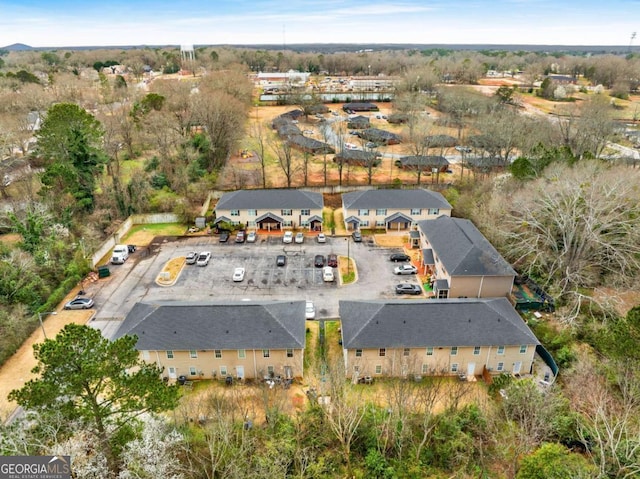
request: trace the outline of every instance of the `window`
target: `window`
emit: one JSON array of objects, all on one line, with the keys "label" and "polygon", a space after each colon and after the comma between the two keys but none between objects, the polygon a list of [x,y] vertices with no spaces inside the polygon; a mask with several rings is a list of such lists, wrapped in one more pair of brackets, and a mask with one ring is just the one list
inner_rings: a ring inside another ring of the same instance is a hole
[{"label": "window", "polygon": [[377,220],[376,222],[376,226],[379,227],[384,227],[385,225],[385,221],[383,220]]},{"label": "window", "polygon": [[387,209],[377,209],[376,211],[376,215],[379,216],[386,216],[387,214]]},{"label": "window", "polygon": [[376,365],[375,368],[375,374],[382,374],[382,366],[380,365]]},{"label": "window", "polygon": [[249,227],[256,227],[256,221],[251,220],[250,221],[249,220],[247,224],[248,226]]},{"label": "window", "polygon": [[479,346],[475,346],[474,349],[473,354],[475,355],[479,355],[481,351],[481,347]]},{"label": "window", "polygon": [[527,345],[521,345],[520,348],[520,354],[525,354],[527,351]]},{"label": "window", "polygon": [[168,350],[167,349],[166,354],[167,359],[173,359],[174,357],[174,352],[172,350]]},{"label": "window", "polygon": [[428,214],[431,215],[438,215],[439,213],[439,209],[437,208],[429,208],[428,210]]},{"label": "window", "polygon": [[458,363],[452,363],[451,366],[451,372],[455,373],[456,372],[458,371]]},{"label": "window", "polygon": [[403,356],[407,357],[408,356],[410,355],[410,348],[404,348],[403,352]]},{"label": "window", "polygon": [[197,355],[197,351],[195,350],[190,350],[189,355],[190,353],[190,358],[195,358],[199,357]]},{"label": "window", "polygon": [[220,366],[220,375],[222,376],[226,376],[228,374],[227,367],[225,366]]},{"label": "window", "polygon": [[307,220],[303,220],[300,222],[300,226],[303,227],[308,227],[309,225],[309,221]]},{"label": "window", "polygon": [[432,347],[427,347],[426,350],[426,355],[429,356],[433,356],[434,348]]},{"label": "window", "polygon": [[231,216],[239,216],[240,214],[239,210],[231,210],[230,213]]},{"label": "window", "polygon": [[504,364],[503,362],[499,362],[497,365],[497,371],[503,371],[504,369]]},{"label": "window", "polygon": [[359,209],[358,212],[358,216],[369,216],[369,209]]},{"label": "window", "polygon": [[413,215],[421,215],[421,209],[419,208],[412,208],[410,214]]},{"label": "window", "polygon": [[287,349],[286,356],[287,354],[287,358],[293,358],[293,349]]},{"label": "window", "polygon": [[263,357],[265,358],[269,358],[270,356],[270,350],[268,349],[263,349]]},{"label": "window", "polygon": [[497,350],[497,354],[499,355],[503,355],[505,351],[505,346],[501,345],[503,346],[498,346]]},{"label": "window", "polygon": [[382,357],[386,356],[386,348],[380,348],[379,351],[379,356]]},{"label": "window", "polygon": [[246,358],[246,351],[243,349],[239,349],[238,352],[238,357],[239,359],[243,359]]},{"label": "window", "polygon": [[281,215],[284,216],[292,216],[292,210],[290,209],[282,209],[281,211]]},{"label": "window", "polygon": [[257,210],[253,209],[248,209],[247,212],[248,216],[253,217],[257,216]]},{"label": "window", "polygon": [[283,220],[283,227],[292,227],[293,223],[292,220]]},{"label": "window", "polygon": [[451,348],[450,355],[452,356],[456,356],[458,351],[458,347],[456,346],[452,346]]},{"label": "window", "polygon": [[189,374],[192,376],[198,375],[197,374],[196,368],[192,366],[192,367],[189,368]]},{"label": "window", "polygon": [[367,220],[363,220],[360,225],[361,227],[365,228],[369,227],[369,221]]},{"label": "window", "polygon": [[220,350],[216,350],[214,351],[215,355],[216,360],[217,359],[221,359],[222,357],[222,351]]},{"label": "window", "polygon": [[362,357],[362,349],[356,349],[355,356],[358,357]]},{"label": "window", "polygon": [[271,377],[273,377],[275,372],[273,366],[268,366],[267,369],[268,375]]},{"label": "window", "polygon": [[428,372],[428,365],[425,363],[423,363],[422,366],[422,374],[427,374]]},{"label": "window", "polygon": [[438,290],[438,299],[447,299],[449,291],[447,290]]},{"label": "window", "polygon": [[301,209],[301,216],[310,216],[310,209]]}]

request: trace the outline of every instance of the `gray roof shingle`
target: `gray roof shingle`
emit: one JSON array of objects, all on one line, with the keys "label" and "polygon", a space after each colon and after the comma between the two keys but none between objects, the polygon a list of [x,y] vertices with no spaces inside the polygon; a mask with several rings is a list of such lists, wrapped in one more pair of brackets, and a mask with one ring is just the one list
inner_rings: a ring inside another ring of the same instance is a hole
[{"label": "gray roof shingle", "polygon": [[444,215],[432,220],[426,220],[418,221],[418,227],[427,238],[435,254],[443,264],[448,273],[452,276],[515,276],[516,272],[511,267],[480,232],[469,220],[449,217]]},{"label": "gray roof shingle", "polygon": [[371,190],[357,191],[343,194],[342,199],[344,207],[348,209],[381,209],[385,208],[389,209],[434,208],[450,210],[452,207],[440,193],[425,189],[380,189],[378,190]]},{"label": "gray roof shingle", "polygon": [[310,209],[323,208],[324,204],[322,194],[298,189],[257,189],[253,190],[239,190],[223,194],[217,204],[215,210],[218,211],[250,209],[267,210],[296,209]]},{"label": "gray roof shingle", "polygon": [[137,350],[161,350],[264,349],[299,349],[305,346],[305,301],[242,302],[234,303],[219,303],[201,302],[163,301],[151,303],[137,303],[126,317],[117,333],[116,338],[126,335],[137,335],[138,341],[136,346]]},{"label": "gray roof shingle", "polygon": [[457,299],[413,301],[340,301],[340,311],[343,345],[345,349],[390,348],[407,348],[426,347],[524,345],[539,344],[538,340],[506,298],[493,298],[489,299]]}]

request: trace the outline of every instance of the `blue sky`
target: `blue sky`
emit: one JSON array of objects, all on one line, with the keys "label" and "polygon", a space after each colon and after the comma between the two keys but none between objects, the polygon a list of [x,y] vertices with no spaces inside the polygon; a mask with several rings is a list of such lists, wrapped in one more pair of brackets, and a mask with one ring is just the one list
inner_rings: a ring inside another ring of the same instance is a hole
[{"label": "blue sky", "polygon": [[[23,43],[36,47],[49,46],[53,47],[93,45],[237,44],[350,43],[541,44],[584,45],[630,45],[633,31],[640,30],[640,0],[577,1],[549,0],[367,0],[338,1],[334,0],[213,0],[198,2],[179,0],[170,1],[162,0],[103,0],[99,2],[67,0],[0,0],[0,46]],[[640,39],[635,39],[633,45],[639,45]]]}]

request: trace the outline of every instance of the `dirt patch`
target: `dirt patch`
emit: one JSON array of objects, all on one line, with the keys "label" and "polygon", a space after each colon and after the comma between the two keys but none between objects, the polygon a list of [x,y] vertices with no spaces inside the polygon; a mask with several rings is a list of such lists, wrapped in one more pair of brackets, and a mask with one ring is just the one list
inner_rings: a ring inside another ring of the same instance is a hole
[{"label": "dirt patch", "polygon": [[408,234],[396,235],[384,234],[374,235],[375,243],[379,246],[392,248],[393,247],[405,247],[408,241]]},{"label": "dirt patch", "polygon": [[[0,369],[0,420],[4,421],[18,406],[14,403],[8,401],[7,396],[12,390],[21,388],[26,382],[36,377],[31,371],[37,364],[33,354],[33,345],[44,341],[42,329],[38,328],[23,344],[20,348]],[[67,296],[56,310],[56,314],[43,315],[43,323],[47,338],[53,338],[68,324],[86,324],[94,314],[94,310],[77,310],[69,311],[62,309],[62,305],[76,296],[81,288],[77,287]]]},{"label": "dirt patch", "polygon": [[596,288],[593,293],[595,299],[601,302],[612,304],[620,316],[626,316],[629,310],[636,306],[640,306],[640,291],[635,290],[623,291],[618,291],[608,288]]},{"label": "dirt patch", "polygon": [[178,277],[184,266],[186,261],[186,257],[182,256],[173,258],[166,263],[162,270],[159,274],[156,280],[156,283],[161,286],[169,286],[174,284]]},{"label": "dirt patch", "polygon": [[0,235],[0,242],[8,244],[14,244],[22,240],[22,236],[16,233],[9,233],[7,234]]}]

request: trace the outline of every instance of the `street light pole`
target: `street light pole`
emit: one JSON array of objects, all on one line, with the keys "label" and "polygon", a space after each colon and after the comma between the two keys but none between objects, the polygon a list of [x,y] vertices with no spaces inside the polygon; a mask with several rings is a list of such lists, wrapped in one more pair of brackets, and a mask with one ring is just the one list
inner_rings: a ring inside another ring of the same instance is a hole
[{"label": "street light pole", "polygon": [[347,275],[351,274],[350,273],[350,244],[349,237],[345,238],[347,242]]},{"label": "street light pole", "polygon": [[57,311],[50,311],[48,312],[38,312],[38,315],[40,324],[43,334],[45,341],[47,338],[43,322],[43,316],[50,315],[57,315]]}]

